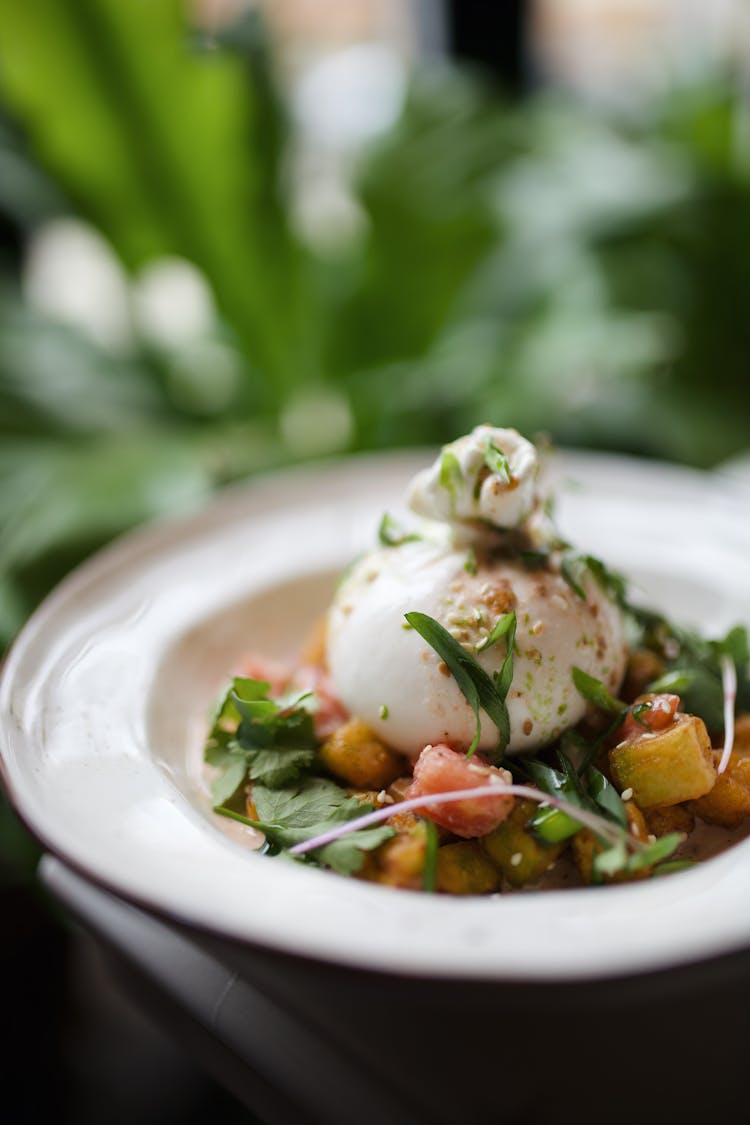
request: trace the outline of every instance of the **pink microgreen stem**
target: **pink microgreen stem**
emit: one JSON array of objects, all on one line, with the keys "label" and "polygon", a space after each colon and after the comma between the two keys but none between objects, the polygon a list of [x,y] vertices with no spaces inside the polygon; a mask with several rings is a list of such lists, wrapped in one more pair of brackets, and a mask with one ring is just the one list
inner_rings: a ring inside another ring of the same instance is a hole
[{"label": "pink microgreen stem", "polygon": [[413,798],[382,808],[345,822],[335,828],[289,848],[291,854],[300,855],[324,846],[347,834],[385,821],[395,814],[463,800],[498,796],[504,794],[527,798],[560,810],[611,844],[623,841],[635,851],[642,849],[644,844],[624,830],[606,819],[563,800],[526,785],[497,783],[489,785],[426,795]]},{"label": "pink microgreen stem", "polygon": [[723,751],[718,768],[718,774],[722,774],[728,766],[734,742],[735,714],[735,708],[737,689],[737,676],[735,664],[730,655],[724,654],[721,658],[721,666],[724,697],[724,725],[725,731]]}]

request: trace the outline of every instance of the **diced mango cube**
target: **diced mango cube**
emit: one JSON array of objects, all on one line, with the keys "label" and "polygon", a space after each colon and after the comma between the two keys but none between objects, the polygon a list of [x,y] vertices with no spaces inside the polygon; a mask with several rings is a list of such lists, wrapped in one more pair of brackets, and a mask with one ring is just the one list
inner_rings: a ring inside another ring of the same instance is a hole
[{"label": "diced mango cube", "polygon": [[437,890],[445,893],[463,895],[490,893],[498,888],[499,878],[497,871],[478,843],[473,841],[463,841],[455,844],[449,844],[439,848],[437,854]]},{"label": "diced mango cube", "polygon": [[379,790],[388,785],[403,772],[405,763],[402,756],[385,746],[365,723],[357,719],[352,719],[336,729],[320,749],[320,757],[326,768],[336,777],[358,788]]},{"label": "diced mango cube", "polygon": [[649,810],[646,817],[649,833],[657,837],[663,836],[673,832],[680,832],[686,835],[690,834],[694,828],[695,818],[691,811],[684,805],[674,805],[661,808],[656,808]]},{"label": "diced mango cube", "polygon": [[637,805],[644,810],[662,806],[668,806],[704,796],[714,787],[716,772],[709,738],[703,721],[698,717],[678,713],[673,723],[664,730],[644,733],[623,741],[610,750],[609,759],[613,778],[618,789],[622,792],[630,789]]},{"label": "diced mango cube", "polygon": [[426,852],[426,834],[423,822],[415,820],[409,831],[402,831],[387,841],[369,855],[373,862],[367,874],[368,878],[383,885],[418,890],[423,886],[425,856]]},{"label": "diced mango cube", "polygon": [[[728,828],[735,828],[750,815],[750,757],[733,751],[725,772],[717,776],[715,784],[709,793],[696,800],[690,802],[690,810],[704,821]],[[716,752],[715,761],[717,766],[721,758],[721,752]]]},{"label": "diced mango cube", "polygon": [[536,882],[555,862],[566,846],[567,841],[557,844],[547,844],[538,839],[528,826],[538,806],[533,800],[518,800],[508,819],[487,835],[481,838],[480,844],[503,876],[512,886],[517,887]]}]

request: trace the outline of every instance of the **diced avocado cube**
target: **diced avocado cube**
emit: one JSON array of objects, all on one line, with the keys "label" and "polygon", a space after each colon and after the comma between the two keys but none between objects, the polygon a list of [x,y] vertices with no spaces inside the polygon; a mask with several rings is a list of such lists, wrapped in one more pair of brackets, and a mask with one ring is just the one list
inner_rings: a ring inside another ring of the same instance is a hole
[{"label": "diced avocado cube", "polygon": [[613,780],[620,791],[632,790],[633,799],[640,808],[645,809],[673,805],[703,796],[712,789],[717,777],[710,741],[703,721],[698,717],[678,713],[673,723],[663,731],[649,732],[625,740],[610,750],[609,757]]}]

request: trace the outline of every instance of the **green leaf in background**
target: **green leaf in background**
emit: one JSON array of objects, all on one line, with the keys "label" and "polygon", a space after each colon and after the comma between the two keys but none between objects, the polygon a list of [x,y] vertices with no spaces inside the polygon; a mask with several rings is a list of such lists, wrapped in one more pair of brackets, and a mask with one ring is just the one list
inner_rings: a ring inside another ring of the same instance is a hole
[{"label": "green leaf in background", "polygon": [[264,253],[261,234],[273,219],[263,208],[256,170],[260,164],[249,155],[256,107],[239,62],[220,51],[198,53],[188,47],[182,2],[170,0],[121,4],[118,0],[34,0],[20,5],[11,0],[0,0],[0,88],[15,111],[23,117],[40,159],[80,209],[108,237],[131,268],[163,255],[180,255],[195,263],[208,276],[219,306],[236,330],[257,370],[286,386],[291,375],[281,307],[283,284],[275,275],[274,259]]}]

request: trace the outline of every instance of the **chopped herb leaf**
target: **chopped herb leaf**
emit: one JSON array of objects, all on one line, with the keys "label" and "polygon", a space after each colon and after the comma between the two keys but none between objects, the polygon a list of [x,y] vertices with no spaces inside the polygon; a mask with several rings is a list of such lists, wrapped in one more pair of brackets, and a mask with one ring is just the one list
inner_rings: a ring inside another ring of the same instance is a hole
[{"label": "chopped herb leaf", "polygon": [[612,876],[626,869],[628,865],[628,856],[624,839],[595,855],[593,859],[593,873],[594,881],[601,881],[602,877]]},{"label": "chopped herb leaf", "polygon": [[231,798],[244,781],[247,770],[247,759],[245,751],[234,741],[230,741],[227,746],[215,745],[207,746],[204,757],[207,763],[222,772],[211,783],[211,791],[213,804],[222,804]]},{"label": "chopped herb leaf", "polygon": [[464,478],[460,463],[455,454],[449,450],[445,450],[442,455],[439,470],[439,484],[449,493],[451,500],[451,510],[455,512],[457,494],[463,483]]},{"label": "chopped herb leaf", "polygon": [[304,748],[288,748],[280,752],[277,748],[246,751],[249,780],[261,782],[268,787],[277,788],[297,779],[314,765],[316,758],[316,750]]},{"label": "chopped herb leaf", "polygon": [[629,825],[625,806],[619,794],[615,788],[600,771],[590,766],[585,775],[589,790],[596,804],[612,819],[625,828]]},{"label": "chopped herb leaf", "polygon": [[423,877],[423,887],[425,891],[434,893],[436,889],[437,877],[438,833],[435,824],[429,820],[424,821],[426,834],[425,853]]},{"label": "chopped herb leaf", "polygon": [[505,702],[512,683],[514,651],[516,628],[516,615],[513,611],[503,616],[496,625],[490,636],[498,630],[498,637],[507,634],[506,647],[506,653],[500,671],[494,673],[493,680],[499,696]]},{"label": "chopped herb leaf", "polygon": [[491,472],[499,476],[506,484],[510,484],[512,480],[512,476],[509,462],[505,453],[490,440],[485,448],[485,463]]},{"label": "chopped herb leaf", "polygon": [[622,607],[626,606],[627,586],[625,578],[617,572],[610,570],[600,559],[586,553],[581,559],[601,588],[612,600]]},{"label": "chopped herb leaf", "polygon": [[674,832],[665,835],[650,843],[632,855],[628,863],[628,870],[632,872],[654,865],[671,856],[684,839],[683,833]]},{"label": "chopped herb leaf", "polygon": [[666,835],[628,855],[624,840],[594,857],[593,864],[594,875],[600,878],[607,876],[611,877],[621,872],[632,874],[657,864],[671,856],[684,839],[682,833],[675,832]]},{"label": "chopped herb leaf", "polygon": [[297,779],[314,765],[317,757],[317,741],[310,712],[299,704],[311,694],[307,693],[284,702],[267,699],[269,683],[240,677],[234,679],[218,710],[204,750],[205,762],[222,772],[211,784],[214,804],[222,804],[231,798],[245,780],[260,781],[269,786],[280,786]]},{"label": "chopped herb leaf", "polygon": [[657,865],[652,872],[652,877],[658,877],[673,874],[690,868],[696,866],[696,861],[688,859],[676,859],[678,860],[667,861]]},{"label": "chopped herb leaf", "polygon": [[379,710],[379,716],[381,720],[386,720],[389,715],[389,707],[385,704],[381,704]]},{"label": "chopped herb leaf", "polygon": [[630,713],[635,722],[650,732],[653,728],[642,716],[649,713],[653,708],[651,701],[646,701],[633,705],[630,709]]},{"label": "chopped herb leaf", "polygon": [[661,676],[647,686],[650,693],[668,693],[682,695],[688,691],[695,681],[696,674],[688,670],[675,669]]},{"label": "chopped herb leaf", "polygon": [[[545,843],[557,843],[569,838],[581,830],[581,824],[568,814],[561,810],[550,807],[540,808],[530,820],[529,825],[538,837]],[[523,769],[537,786],[544,792],[563,799],[574,805],[581,804],[577,789],[564,774],[536,759],[526,758],[523,763]]]},{"label": "chopped herb leaf", "polygon": [[408,533],[402,529],[400,525],[386,512],[383,516],[380,523],[378,533],[379,541],[383,546],[396,547],[408,542],[419,541],[422,537],[416,533]]},{"label": "chopped herb leaf", "polygon": [[582,576],[585,565],[580,555],[567,551],[562,555],[560,565],[560,573],[565,580],[578,597],[585,601],[586,597],[585,589],[582,584]]},{"label": "chopped herb leaf", "polygon": [[473,546],[469,548],[466,560],[464,564],[464,570],[468,573],[473,576],[477,574],[477,555]]},{"label": "chopped herb leaf", "polygon": [[589,702],[601,709],[613,713],[628,709],[625,705],[613,697],[603,683],[578,667],[574,667],[572,672],[574,684],[578,692]]},{"label": "chopped herb leaf", "polygon": [[536,570],[545,568],[549,565],[551,553],[549,549],[536,549],[534,550],[525,550],[520,553],[520,560],[525,567],[530,570]]},{"label": "chopped herb leaf", "polygon": [[509,641],[508,647],[510,651],[513,646],[516,623],[516,616],[514,612],[510,612],[500,617],[489,634],[482,639],[475,647],[475,651],[478,653],[485,651],[495,644],[510,631],[513,635],[513,639]]},{"label": "chopped herb leaf", "polygon": [[494,756],[494,760],[500,759],[510,737],[509,717],[506,703],[493,680],[468,651],[463,648],[441,624],[428,615],[418,612],[404,614],[407,622],[419,633],[444,661],[473,711],[476,719],[476,730],[467,754],[471,756],[476,750],[481,732],[480,708],[485,711],[497,728],[499,737],[497,752]]}]

